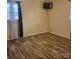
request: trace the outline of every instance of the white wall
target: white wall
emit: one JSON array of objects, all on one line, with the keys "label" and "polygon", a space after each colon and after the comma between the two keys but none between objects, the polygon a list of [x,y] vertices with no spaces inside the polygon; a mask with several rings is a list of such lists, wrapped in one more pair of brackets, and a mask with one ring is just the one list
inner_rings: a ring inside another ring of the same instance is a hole
[{"label": "white wall", "polygon": [[22,4],[22,8],[23,22],[23,33],[24,37],[30,35],[31,35],[42,33],[50,31],[48,29],[48,18],[47,13],[43,8],[43,4],[44,0],[23,0],[21,4]]},{"label": "white wall", "polygon": [[70,2],[67,1],[69,0],[52,0],[53,2],[53,10],[52,8],[49,12],[49,16],[50,28],[49,27],[50,32],[64,37],[70,38],[70,17],[69,19],[70,13]]}]

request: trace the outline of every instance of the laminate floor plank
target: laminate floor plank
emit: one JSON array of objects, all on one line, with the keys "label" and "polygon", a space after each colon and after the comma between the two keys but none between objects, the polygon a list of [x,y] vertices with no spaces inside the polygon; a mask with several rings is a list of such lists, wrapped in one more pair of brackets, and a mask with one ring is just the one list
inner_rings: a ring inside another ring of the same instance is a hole
[{"label": "laminate floor plank", "polygon": [[7,51],[8,49],[7,53],[8,51],[7,55],[8,59],[71,59],[71,40],[66,38],[62,37],[49,33],[41,33],[43,34],[34,35],[22,38],[21,38],[14,40],[9,40],[8,42]]}]

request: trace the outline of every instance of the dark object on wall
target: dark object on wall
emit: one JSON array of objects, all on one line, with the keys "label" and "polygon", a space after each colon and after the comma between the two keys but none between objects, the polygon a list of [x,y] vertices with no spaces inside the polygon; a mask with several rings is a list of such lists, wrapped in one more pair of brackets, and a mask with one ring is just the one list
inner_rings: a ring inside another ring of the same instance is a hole
[{"label": "dark object on wall", "polygon": [[67,0],[70,2],[72,0]]},{"label": "dark object on wall", "polygon": [[21,9],[20,2],[16,2],[18,3],[18,9],[19,21],[19,36],[22,37],[23,37],[23,29],[22,18],[22,14]]},{"label": "dark object on wall", "polygon": [[53,7],[53,2],[44,2],[43,7],[45,9],[52,9]]}]

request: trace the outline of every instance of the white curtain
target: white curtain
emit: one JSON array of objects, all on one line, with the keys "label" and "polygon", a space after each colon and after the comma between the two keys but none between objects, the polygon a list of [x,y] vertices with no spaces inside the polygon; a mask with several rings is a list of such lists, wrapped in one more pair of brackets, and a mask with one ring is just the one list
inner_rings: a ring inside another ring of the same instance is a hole
[{"label": "white curtain", "polygon": [[10,20],[8,21],[7,22],[7,35],[8,39],[7,37],[8,40],[13,40],[19,38],[19,36],[18,33],[19,35],[18,31],[19,33],[18,28],[18,21],[16,20],[12,20],[14,21]]},{"label": "white curtain", "polygon": [[8,17],[7,22],[7,39],[10,40],[16,39],[20,36],[19,35],[18,22],[18,11],[17,7],[18,5],[17,4],[13,2],[9,2],[7,6],[7,19]]}]

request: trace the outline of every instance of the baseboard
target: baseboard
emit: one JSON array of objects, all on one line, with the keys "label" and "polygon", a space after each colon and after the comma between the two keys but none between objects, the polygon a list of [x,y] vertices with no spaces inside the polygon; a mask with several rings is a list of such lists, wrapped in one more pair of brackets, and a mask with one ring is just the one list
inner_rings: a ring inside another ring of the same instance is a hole
[{"label": "baseboard", "polygon": [[48,33],[48,31],[44,31],[46,32],[42,32],[30,34],[25,35],[22,37],[28,37],[29,36],[36,35],[44,33]]},{"label": "baseboard", "polygon": [[49,32],[56,35],[62,37],[69,39],[72,39],[68,36],[67,36],[60,34],[52,32]]},{"label": "baseboard", "polygon": [[57,33],[46,31],[44,32],[37,33],[33,34],[35,33],[31,34],[25,35],[21,38],[26,37],[36,35],[44,33],[50,33],[64,38],[70,39],[70,37],[63,35]]}]

